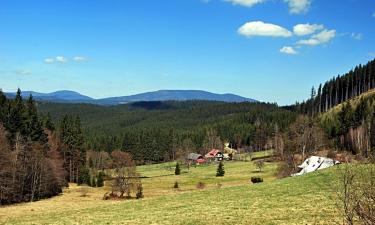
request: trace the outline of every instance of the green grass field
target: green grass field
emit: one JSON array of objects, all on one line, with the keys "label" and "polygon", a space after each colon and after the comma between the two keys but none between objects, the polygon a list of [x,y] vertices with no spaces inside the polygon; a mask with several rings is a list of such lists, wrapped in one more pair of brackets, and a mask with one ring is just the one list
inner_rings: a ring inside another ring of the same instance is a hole
[{"label": "green grass field", "polygon": [[[145,198],[141,200],[105,201],[101,199],[106,190],[102,188],[90,189],[88,197],[80,197],[80,187],[73,185],[60,196],[36,202],[14,205],[0,208],[0,224],[198,224],[333,224],[341,221],[340,217],[332,200],[332,188],[330,184],[334,176],[334,168],[302,176],[276,180],[274,175],[277,165],[276,163],[267,163],[264,172],[258,174],[252,162],[225,162],[225,177],[215,178],[216,165],[207,165],[189,169],[188,173],[185,167],[181,176],[173,176],[175,163],[171,163],[143,166],[138,167],[138,171],[144,176],[150,177],[143,180]],[[260,176],[266,179],[264,183],[254,185],[249,183],[250,176]],[[198,182],[204,182],[206,186],[205,190],[199,190],[195,187]],[[179,190],[173,189],[174,181],[178,181],[180,186]],[[223,185],[220,189],[218,184]]]}]

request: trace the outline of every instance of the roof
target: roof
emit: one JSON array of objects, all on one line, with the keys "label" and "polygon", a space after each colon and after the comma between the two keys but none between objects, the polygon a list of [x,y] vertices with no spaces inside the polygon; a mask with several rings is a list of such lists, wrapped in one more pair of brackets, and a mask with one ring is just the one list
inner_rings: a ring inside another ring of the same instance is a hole
[{"label": "roof", "polygon": [[203,157],[202,155],[195,153],[190,153],[188,156],[188,160],[196,160]]},{"label": "roof", "polygon": [[215,156],[219,153],[221,153],[221,151],[216,149],[213,149],[204,156],[207,158],[212,158],[217,157]]},{"label": "roof", "polygon": [[301,170],[300,172],[292,175],[292,176],[296,176],[301,175],[312,172],[318,170],[327,168],[335,165],[341,163],[338,161],[336,161],[332,159],[323,157],[316,156],[312,156],[307,159],[299,166],[298,166]]}]

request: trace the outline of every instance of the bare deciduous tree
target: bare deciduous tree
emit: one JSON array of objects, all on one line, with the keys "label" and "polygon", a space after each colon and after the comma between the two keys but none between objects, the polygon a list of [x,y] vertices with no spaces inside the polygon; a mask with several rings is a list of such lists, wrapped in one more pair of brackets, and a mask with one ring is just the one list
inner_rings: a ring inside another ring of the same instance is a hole
[{"label": "bare deciduous tree", "polygon": [[136,171],[136,166],[130,154],[120,151],[115,151],[111,154],[113,161],[111,167],[113,170],[113,174],[112,179],[108,182],[111,188],[111,195],[123,198],[126,193],[126,197],[131,197],[131,193],[136,193],[136,192],[141,184],[139,175]]}]

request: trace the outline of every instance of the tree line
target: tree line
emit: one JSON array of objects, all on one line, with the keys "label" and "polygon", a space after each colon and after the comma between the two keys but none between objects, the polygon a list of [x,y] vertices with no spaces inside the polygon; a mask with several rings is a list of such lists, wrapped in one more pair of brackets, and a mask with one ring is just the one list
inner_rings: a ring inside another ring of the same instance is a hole
[{"label": "tree line", "polygon": [[53,131],[46,128],[47,119],[41,117],[38,113],[35,103],[31,95],[25,102],[22,98],[20,89],[18,90],[14,100],[8,100],[2,91],[0,91],[0,205],[26,201],[32,201],[53,196],[62,192],[62,187],[66,186],[65,173],[62,160],[59,153],[57,137]]},{"label": "tree line", "polygon": [[313,87],[311,91],[311,97],[307,101],[300,103],[296,103],[292,108],[297,111],[301,113],[312,115],[324,112],[326,112],[333,107],[348,100],[358,96],[365,92],[369,91],[375,87],[375,59],[370,61],[365,65],[359,65],[354,68],[347,73],[333,78],[323,84],[320,84],[317,90]]}]

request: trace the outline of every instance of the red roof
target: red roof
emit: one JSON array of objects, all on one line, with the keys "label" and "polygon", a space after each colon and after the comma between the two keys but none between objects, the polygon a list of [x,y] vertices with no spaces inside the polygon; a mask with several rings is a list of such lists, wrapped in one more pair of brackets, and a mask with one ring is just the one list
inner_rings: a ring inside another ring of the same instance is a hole
[{"label": "red roof", "polygon": [[204,159],[198,159],[197,158],[196,163],[205,163],[207,161]]},{"label": "red roof", "polygon": [[221,152],[222,151],[215,149],[213,149],[204,156],[207,158],[212,158],[216,157],[217,154]]}]

